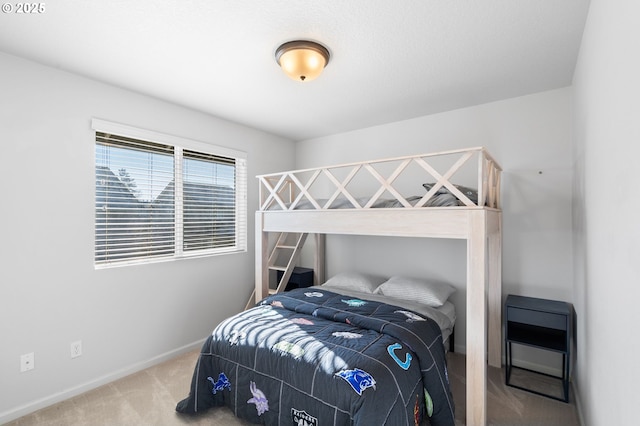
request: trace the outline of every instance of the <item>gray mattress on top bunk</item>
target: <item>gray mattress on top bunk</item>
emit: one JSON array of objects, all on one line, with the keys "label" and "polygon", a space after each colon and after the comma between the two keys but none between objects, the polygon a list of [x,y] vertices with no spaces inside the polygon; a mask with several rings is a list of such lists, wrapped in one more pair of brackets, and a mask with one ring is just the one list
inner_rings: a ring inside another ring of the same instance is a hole
[{"label": "gray mattress on top bunk", "polygon": [[[437,191],[426,203],[423,207],[440,207],[465,206],[465,204],[445,187],[441,187]],[[400,208],[404,206],[398,199],[378,199],[370,208]],[[355,207],[349,199],[341,197],[334,200],[328,208],[331,209],[351,209]],[[458,189],[474,203],[477,204],[478,200],[477,190],[459,185],[454,186]],[[309,200],[301,200],[295,207],[296,210],[312,210],[316,208]],[[421,200],[423,196],[417,195],[405,197],[412,207]],[[362,206],[369,202],[370,197],[355,197],[358,204]],[[328,200],[326,199],[317,199],[316,201],[319,205],[324,207]],[[434,183],[425,183],[423,185],[428,192],[433,187]],[[275,203],[271,209],[277,210],[281,207]]]}]

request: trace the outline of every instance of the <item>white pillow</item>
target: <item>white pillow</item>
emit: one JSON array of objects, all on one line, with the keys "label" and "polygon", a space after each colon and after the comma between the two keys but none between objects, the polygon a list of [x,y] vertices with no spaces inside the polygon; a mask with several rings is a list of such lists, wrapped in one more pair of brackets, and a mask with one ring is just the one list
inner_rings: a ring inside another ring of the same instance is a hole
[{"label": "white pillow", "polygon": [[372,293],[377,289],[379,285],[385,282],[386,278],[378,276],[356,272],[344,272],[336,275],[331,278],[322,285],[324,287],[328,287],[341,288],[366,293]]},{"label": "white pillow", "polygon": [[446,302],[450,295],[455,292],[455,288],[448,284],[441,282],[428,281],[423,279],[410,278],[394,276],[379,286],[374,293],[398,299],[413,301],[433,307],[440,307]]}]

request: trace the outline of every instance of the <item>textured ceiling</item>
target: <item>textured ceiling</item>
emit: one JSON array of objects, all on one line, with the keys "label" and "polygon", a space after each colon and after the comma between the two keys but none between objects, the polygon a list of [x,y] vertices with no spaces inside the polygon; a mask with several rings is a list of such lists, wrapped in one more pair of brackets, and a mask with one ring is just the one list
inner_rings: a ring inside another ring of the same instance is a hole
[{"label": "textured ceiling", "polygon": [[[46,1],[44,14],[0,13],[0,51],[12,54],[166,100],[296,140],[308,139],[561,87],[570,85],[589,4],[589,0],[228,0],[74,0]],[[319,41],[328,47],[333,57],[321,77],[305,84],[288,79],[277,66],[273,53],[281,43],[300,38]]]}]

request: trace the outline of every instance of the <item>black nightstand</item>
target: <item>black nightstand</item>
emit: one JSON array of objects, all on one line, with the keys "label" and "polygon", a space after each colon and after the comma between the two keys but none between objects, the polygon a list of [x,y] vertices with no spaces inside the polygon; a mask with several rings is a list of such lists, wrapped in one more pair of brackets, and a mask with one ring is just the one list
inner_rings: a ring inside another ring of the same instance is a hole
[{"label": "black nightstand", "polygon": [[[313,285],[314,279],[314,273],[313,269],[300,267],[295,267],[288,282],[285,291],[288,291],[297,288],[303,288],[308,287]],[[277,273],[277,278],[278,282],[280,281],[284,272],[279,270]]]},{"label": "black nightstand", "polygon": [[[573,334],[573,312],[572,305],[565,302],[527,297],[508,295],[505,305],[506,384],[527,391],[565,402],[569,401],[570,350]],[[512,343],[529,346],[560,353],[562,354],[562,376],[558,377],[520,367],[514,366],[512,360]],[[512,368],[516,368],[529,371],[562,380],[564,398],[560,398],[534,390],[529,389],[510,383],[511,372]]]}]

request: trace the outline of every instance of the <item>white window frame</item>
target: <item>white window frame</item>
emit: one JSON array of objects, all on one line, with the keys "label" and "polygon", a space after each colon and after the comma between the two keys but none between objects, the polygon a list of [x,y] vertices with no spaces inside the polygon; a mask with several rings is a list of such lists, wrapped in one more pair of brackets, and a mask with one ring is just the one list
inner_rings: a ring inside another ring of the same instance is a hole
[{"label": "white window frame", "polygon": [[[90,122],[93,130],[94,151],[96,142],[95,132],[102,132],[162,144],[174,146],[174,175],[176,192],[174,197],[175,217],[174,227],[175,237],[175,249],[174,254],[170,255],[98,262],[94,261],[94,267],[98,269],[137,264],[153,263],[188,258],[247,252],[247,153],[229,148],[197,141],[185,138],[95,118]],[[236,185],[235,192],[235,246],[211,249],[204,249],[185,252],[183,248],[183,234],[182,159],[182,153],[184,149],[218,156],[236,159],[235,176]],[[94,211],[94,227],[96,222],[95,209]],[[95,203],[95,185],[94,187],[94,205]],[[96,161],[94,152],[94,166]],[[96,242],[94,238],[94,252]]]}]

